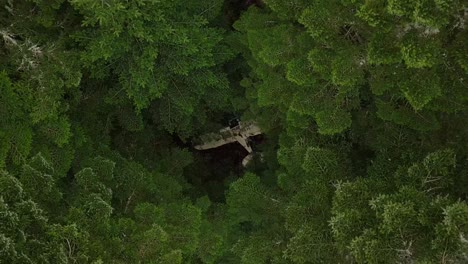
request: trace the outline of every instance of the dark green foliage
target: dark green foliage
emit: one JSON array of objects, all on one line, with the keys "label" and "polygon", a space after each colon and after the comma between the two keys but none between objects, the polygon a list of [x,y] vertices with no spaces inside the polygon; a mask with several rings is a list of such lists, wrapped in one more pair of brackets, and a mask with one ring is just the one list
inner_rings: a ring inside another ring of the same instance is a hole
[{"label": "dark green foliage", "polygon": [[[464,68],[461,35],[466,32],[463,25],[463,4],[458,1],[396,1],[266,1],[266,9],[250,8],[234,26],[240,32],[244,47],[240,48],[251,70],[244,80],[247,96],[253,100],[249,108],[257,114],[257,119],[272,118],[272,114],[260,115],[273,112],[280,135],[277,159],[280,167],[275,174],[276,183],[271,186],[281,197],[281,206],[274,227],[281,226],[289,233],[284,239],[283,260],[298,263],[390,263],[411,262],[432,263],[447,261],[455,263],[466,261],[465,231],[458,233],[464,238],[451,240],[445,235],[440,236],[446,208],[466,206],[466,188],[460,193],[454,185],[463,184],[466,173],[466,150],[446,150],[458,144],[466,145],[466,140],[449,136],[439,138],[458,124],[462,127],[457,115],[466,117],[466,73]],[[245,216],[257,212],[267,215],[258,203],[249,201],[242,204]],[[273,253],[266,261],[264,252],[258,252],[256,262],[274,262]],[[230,198],[227,206],[240,212],[239,205]],[[464,129],[453,128],[455,134],[466,134]],[[253,246],[256,232],[248,235]],[[244,183],[247,179],[241,179],[230,186]]]},{"label": "dark green foliage", "polygon": [[[181,135],[190,136],[197,125],[207,123],[194,110],[206,107],[213,110],[220,110],[227,106],[230,93],[229,84],[224,73],[220,71],[220,65],[233,56],[231,51],[222,43],[223,31],[207,24],[215,17],[221,6],[221,1],[198,1],[188,4],[184,1],[159,2],[155,1],[134,1],[130,3],[119,1],[108,3],[100,3],[91,1],[71,1],[72,6],[83,15],[83,30],[76,33],[75,38],[84,49],[80,56],[86,68],[97,78],[105,80],[118,80],[114,87],[109,88],[109,100],[115,101],[117,96],[134,105],[138,111],[152,106],[155,118],[169,132],[177,132]],[[131,130],[139,129],[142,124],[137,124],[135,118],[128,115],[130,109],[119,114],[121,122]]]},{"label": "dark green foliage", "polygon": [[[211,0],[188,1],[178,0],[33,0],[21,1],[3,0],[0,5],[0,263],[178,263],[269,264],[314,263],[467,263],[468,241],[468,107],[467,5],[461,0]],[[245,157],[231,145],[222,146],[216,154],[194,149],[192,140],[206,132],[215,132],[237,118],[258,123],[263,135],[250,139],[254,159],[245,167],[235,162]]]},{"label": "dark green foliage", "polygon": [[21,100],[19,95],[5,72],[0,72],[0,87],[1,91],[0,98],[0,113],[2,117],[0,125],[1,125],[0,134],[1,141],[0,158],[0,166],[5,168],[5,162],[10,160],[16,164],[20,164],[25,161],[31,149],[32,133],[31,123],[24,108],[24,104]]},{"label": "dark green foliage", "polygon": [[[393,175],[396,185],[392,186],[379,183],[379,178],[359,179],[351,183],[340,184],[337,189],[333,207],[334,214],[330,222],[335,237],[344,251],[349,244],[351,252],[359,262],[374,263],[386,259],[386,263],[392,263],[402,258],[409,258],[422,261],[438,262],[442,259],[450,259],[454,261],[460,258],[465,248],[464,242],[458,238],[442,236],[439,230],[443,225],[447,225],[447,208],[458,207],[461,211],[460,204],[454,198],[441,195],[454,182],[450,179],[455,167],[455,154],[450,150],[444,150],[429,154],[421,163],[416,163],[410,166],[405,171],[402,167]],[[460,231],[459,235],[464,236],[464,231]],[[430,251],[426,245],[432,245]]]}]

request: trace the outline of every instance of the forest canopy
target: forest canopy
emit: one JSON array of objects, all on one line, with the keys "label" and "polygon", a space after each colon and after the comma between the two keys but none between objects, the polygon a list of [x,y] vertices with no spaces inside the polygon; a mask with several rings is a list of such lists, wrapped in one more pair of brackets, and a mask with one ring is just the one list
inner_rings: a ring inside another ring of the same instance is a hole
[{"label": "forest canopy", "polygon": [[[299,263],[468,263],[468,4],[460,0],[25,0],[0,0],[0,263],[167,263],[278,264]],[[263,134],[243,141],[253,150],[251,163],[242,167],[245,150],[236,142],[211,150],[197,150],[193,144],[199,137],[233,125],[233,120],[255,123]]]}]

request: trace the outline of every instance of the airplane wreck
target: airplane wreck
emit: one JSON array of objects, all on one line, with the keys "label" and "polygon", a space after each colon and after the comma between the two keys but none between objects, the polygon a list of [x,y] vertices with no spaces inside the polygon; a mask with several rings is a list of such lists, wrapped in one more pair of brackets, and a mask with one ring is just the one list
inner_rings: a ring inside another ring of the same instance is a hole
[{"label": "airplane wreck", "polygon": [[216,133],[209,133],[201,136],[194,141],[194,148],[198,150],[204,150],[216,148],[230,143],[237,142],[245,148],[249,154],[242,160],[242,164],[245,168],[253,158],[254,152],[250,144],[250,137],[262,134],[260,127],[253,121],[248,122],[244,122],[237,120],[233,124],[220,130]]}]

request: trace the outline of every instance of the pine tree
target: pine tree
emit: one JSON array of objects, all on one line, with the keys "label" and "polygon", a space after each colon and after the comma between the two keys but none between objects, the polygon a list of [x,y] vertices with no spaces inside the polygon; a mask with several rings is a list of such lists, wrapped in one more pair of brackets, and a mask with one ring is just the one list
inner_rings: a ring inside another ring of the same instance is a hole
[{"label": "pine tree", "polygon": [[[83,15],[83,29],[75,34],[75,38],[85,50],[81,54],[82,62],[95,78],[106,80],[118,80],[115,86],[110,88],[108,98],[109,102],[119,105],[131,103],[138,112],[151,106],[155,120],[170,132],[177,132],[182,136],[190,136],[198,125],[207,122],[193,111],[205,107],[214,111],[224,109],[231,93],[225,74],[220,71],[220,65],[230,58],[232,53],[222,42],[223,32],[207,24],[216,17],[221,1],[200,1],[188,4],[183,1],[174,1],[165,3],[142,1],[128,3],[120,1],[105,3],[94,3],[87,1],[76,0],[71,2],[74,8]],[[120,102],[115,100],[122,95],[124,101]],[[178,10],[184,10],[181,14]]]},{"label": "pine tree", "polygon": [[[411,165],[405,170],[401,166],[390,181],[383,182],[378,178],[372,177],[368,179],[360,178],[355,181],[338,185],[334,199],[333,216],[330,221],[334,236],[343,250],[349,247],[352,255],[360,262],[378,263],[384,261],[390,263],[406,259],[413,261],[456,261],[462,259],[461,255],[465,247],[460,237],[464,237],[464,232],[457,227],[459,238],[451,238],[440,234],[443,225],[447,225],[448,209],[456,207],[459,213],[463,211],[467,204],[458,202],[449,196],[446,192],[452,181],[450,179],[456,165],[455,154],[450,150],[443,150],[427,155],[422,162]],[[441,239],[444,240],[445,246],[440,245]],[[433,245],[429,249],[426,245]],[[464,221],[461,217],[458,221]]]}]

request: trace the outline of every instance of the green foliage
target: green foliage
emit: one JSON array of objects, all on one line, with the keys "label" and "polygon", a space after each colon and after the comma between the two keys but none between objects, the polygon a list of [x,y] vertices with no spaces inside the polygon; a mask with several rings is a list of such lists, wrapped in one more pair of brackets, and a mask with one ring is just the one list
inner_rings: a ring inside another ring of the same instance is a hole
[{"label": "green foliage", "polygon": [[319,127],[319,132],[323,134],[334,134],[342,132],[349,128],[351,124],[351,114],[341,109],[337,108],[330,111],[330,112],[326,111],[322,111],[316,114],[316,120],[317,124]]},{"label": "green foliage", "polygon": [[433,99],[441,95],[440,81],[437,75],[431,74],[431,72],[422,70],[420,71],[416,71],[404,81],[401,84],[401,90],[406,98],[415,110],[420,110],[428,103]]},{"label": "green foliage", "polygon": [[[455,157],[452,150],[443,150],[427,155],[422,162],[414,164],[408,167],[406,172],[399,170],[395,173],[396,190],[390,183],[380,183],[378,178],[372,179],[359,179],[355,182],[339,185],[334,199],[333,210],[334,215],[330,221],[334,236],[344,250],[348,244],[352,253],[358,261],[363,262],[376,263],[383,259],[390,263],[409,257],[415,260],[426,261],[438,261],[442,258],[457,259],[464,248],[463,242],[456,238],[450,239],[441,237],[441,229],[446,221],[447,210],[442,208],[465,207],[447,197],[442,196],[452,181],[449,179],[455,165]],[[440,239],[445,239],[446,245],[444,249],[433,246],[431,250],[427,250],[427,245],[439,243]],[[392,248],[396,250],[388,250]]]},{"label": "green foliage", "polygon": [[339,86],[345,86],[354,87],[359,85],[363,83],[364,79],[364,73],[362,69],[365,62],[360,57],[360,51],[356,49],[350,48],[352,49],[340,51],[335,58],[332,63],[332,72],[331,74],[333,83]]},{"label": "green foliage", "polygon": [[57,205],[62,197],[62,193],[56,185],[56,181],[58,180],[53,167],[39,152],[27,163],[24,164],[19,178],[25,190],[33,199],[35,201],[39,203],[46,208],[49,209],[51,205]]},{"label": "green foliage", "polygon": [[370,26],[382,28],[387,28],[390,22],[390,18],[385,9],[387,1],[383,0],[378,0],[376,1],[364,1],[356,15],[363,20],[367,22]]},{"label": "green foliage", "polygon": [[25,161],[31,149],[32,135],[32,131],[31,124],[23,107],[20,94],[16,90],[5,72],[0,72],[0,90],[2,91],[0,94],[0,114],[2,117],[0,123],[0,137],[1,141],[0,158],[0,167],[4,167],[8,157],[10,159],[16,164],[20,164]]},{"label": "green foliage", "polygon": [[272,220],[267,216],[274,214],[274,209],[279,206],[279,202],[260,181],[259,177],[250,173],[245,175],[230,186],[230,189],[227,195],[227,203],[229,206],[228,212],[230,221],[233,224],[237,224],[245,222],[251,222],[254,224],[260,224],[263,222]]},{"label": "green foliage", "polygon": [[424,38],[416,37],[414,33],[409,32],[405,37],[401,45],[401,53],[406,65],[410,68],[416,68],[431,67],[438,63],[438,56],[440,56],[440,45],[437,39],[433,40]]},{"label": "green foliage", "polygon": [[325,175],[332,174],[333,169],[338,165],[338,161],[336,155],[331,151],[326,149],[322,149],[313,147],[309,147],[306,152],[304,159],[304,163],[302,164],[302,168],[313,175],[321,175],[322,177]]},{"label": "green foliage", "polygon": [[466,39],[467,34],[466,31],[462,31],[457,34],[457,38],[455,42],[455,49],[454,53],[456,57],[458,64],[466,71],[464,72],[468,72],[468,61],[467,48],[464,39]]},{"label": "green foliage", "polygon": [[303,85],[307,83],[313,82],[312,68],[309,64],[306,59],[301,59],[299,60],[294,60],[288,63],[287,68],[287,72],[286,72],[288,80],[295,83],[299,85]]},{"label": "green foliage", "polygon": [[[230,92],[225,74],[221,72],[219,66],[231,57],[231,52],[222,42],[223,31],[207,25],[219,10],[221,1],[199,1],[188,4],[183,1],[174,1],[165,3],[150,1],[138,1],[130,3],[119,1],[104,3],[76,0],[70,2],[83,16],[83,29],[75,34],[75,39],[86,49],[80,54],[84,64],[96,78],[118,80],[118,87],[112,87],[110,100],[115,100],[116,95],[125,95],[124,100],[134,105],[138,112],[154,104],[155,115],[169,132],[177,131],[188,136],[194,132],[192,126],[198,122],[205,123],[194,112],[195,108],[207,107],[218,111],[218,105],[226,106],[224,102],[228,100]],[[125,110],[119,117],[123,125],[132,131],[141,129],[142,124],[131,110]],[[203,98],[215,93],[218,94],[213,104]],[[223,59],[219,54],[225,54]],[[178,10],[184,10],[181,14]]]},{"label": "green foliage", "polygon": [[400,50],[398,47],[398,40],[394,38],[392,32],[388,33],[389,32],[377,32],[372,38],[369,42],[368,53],[368,58],[369,63],[378,65],[381,64],[391,64],[400,62],[402,58],[401,57]]},{"label": "green foliage", "polygon": [[414,10],[414,2],[410,0],[389,0],[387,8],[389,13],[392,14],[400,16],[409,16]]},{"label": "green foliage", "polygon": [[28,193],[24,190],[20,181],[5,171],[0,171],[0,220],[2,224],[0,227],[0,242],[2,246],[0,252],[0,259],[9,263],[26,263],[35,260],[39,260],[48,262],[65,263],[67,258],[63,253],[63,249],[53,240],[49,233],[50,227],[47,222],[48,220],[43,210],[33,201],[29,198]]},{"label": "green foliage", "polygon": [[329,39],[333,37],[339,30],[341,17],[340,16],[343,10],[340,5],[335,1],[317,1],[312,3],[303,11],[298,21],[305,26],[310,34],[315,38],[325,39]]},{"label": "green foliage", "polygon": [[[71,0],[6,1],[0,6],[0,218],[0,263],[224,263],[228,264],[351,263],[467,263],[468,246],[467,164],[468,119],[466,3],[458,0],[286,0],[243,1]],[[254,158],[246,169],[239,164],[244,156],[232,143],[216,150],[194,150],[192,139],[224,127],[233,117],[258,123],[263,135],[250,140]]]},{"label": "green foliage", "polygon": [[307,7],[308,1],[304,0],[283,1],[277,0],[266,0],[265,2],[269,8],[273,10],[277,13],[281,14],[281,16],[287,19],[296,18],[299,16],[303,9]]}]

